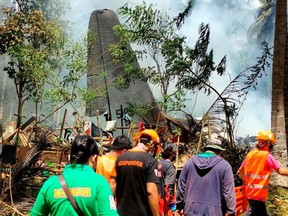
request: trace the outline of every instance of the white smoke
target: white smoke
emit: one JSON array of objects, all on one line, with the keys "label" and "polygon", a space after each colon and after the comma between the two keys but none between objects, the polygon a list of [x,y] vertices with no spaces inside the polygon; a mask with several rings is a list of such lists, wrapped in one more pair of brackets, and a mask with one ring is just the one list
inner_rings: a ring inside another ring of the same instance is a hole
[{"label": "white smoke", "polygon": [[[198,36],[197,27],[202,22],[209,23],[211,31],[210,32],[211,37],[210,46],[214,51],[214,57],[217,63],[224,55],[227,55],[227,72],[231,75],[219,78],[215,77],[211,81],[213,85],[220,93],[235,76],[248,67],[256,63],[256,57],[260,56],[259,47],[248,43],[247,38],[247,31],[250,25],[255,21],[256,9],[260,3],[256,1],[217,1],[201,1],[201,4],[197,4],[192,12],[191,16],[186,21],[182,31],[183,34],[188,36],[193,46]],[[270,129],[271,97],[270,93],[271,89],[271,85],[267,86],[269,90],[261,91],[261,84],[255,93],[252,89],[239,114],[238,121],[236,125],[236,135],[240,136],[255,135],[261,129]],[[207,97],[202,93],[199,93],[196,100],[191,101],[190,107],[195,107],[192,113],[196,116],[202,116],[211,105],[216,98],[216,95]],[[217,5],[216,2],[231,4],[235,5]],[[270,74],[262,79],[267,79],[272,78]],[[240,52],[244,61],[239,58]]]},{"label": "white smoke", "polygon": [[[235,76],[248,67],[256,63],[256,57],[260,55],[259,48],[247,43],[247,31],[249,27],[255,20],[256,14],[256,10],[260,5],[259,1],[255,0],[204,0],[198,1],[192,12],[191,16],[186,20],[180,32],[187,37],[187,42],[193,47],[198,37],[198,28],[201,22],[209,23],[210,27],[210,46],[214,51],[214,56],[216,63],[225,55],[227,55],[227,70],[229,76],[219,78],[215,76],[212,80],[212,84],[220,92],[224,89]],[[270,93],[271,84],[266,92],[256,91],[249,93],[247,98],[241,111],[236,126],[236,135],[241,136],[254,135],[261,129],[270,129],[271,97]],[[83,34],[87,31],[90,15],[94,10],[105,9],[110,9],[116,11],[119,7],[124,5],[128,1],[118,0],[111,1],[103,0],[73,0],[71,3],[71,11],[66,15],[74,25],[75,33],[79,34]],[[187,111],[193,114],[193,116],[202,116],[216,99],[216,95],[212,95],[208,97],[204,94],[200,92],[195,95],[186,96],[190,99],[187,104]],[[185,6],[187,0],[170,1],[156,0],[146,0],[145,4],[155,4],[157,8],[168,12],[172,16],[177,15]],[[143,1],[131,0],[128,4],[141,4]],[[268,79],[272,77],[269,75],[261,79]]]},{"label": "white smoke", "polygon": [[[179,33],[187,36],[187,42],[193,47],[198,37],[198,29],[200,22],[209,23],[210,27],[210,46],[214,51],[214,56],[216,63],[225,55],[227,55],[227,71],[229,75],[219,78],[215,76],[211,81],[213,86],[220,92],[226,87],[233,78],[243,70],[256,63],[256,57],[260,55],[258,47],[256,48],[247,42],[247,31],[250,25],[255,21],[256,9],[260,4],[258,0],[198,0],[196,5],[192,11],[191,15],[185,22]],[[264,91],[260,88],[256,91],[250,92],[239,115],[236,132],[238,136],[255,135],[261,129],[270,129],[271,97],[271,86],[270,81],[265,80],[268,85],[268,90]],[[66,13],[66,18],[73,23],[72,30],[76,39],[87,32],[89,19],[91,14],[94,10],[105,9],[110,9],[116,11],[119,7],[124,5],[128,1],[120,0],[74,0],[69,2],[71,9]],[[187,111],[193,114],[194,117],[201,116],[206,112],[216,98],[215,94],[208,97],[199,91],[196,95],[188,95]],[[167,1],[159,0],[145,0],[145,4],[154,4],[157,8],[167,12],[173,17],[183,10],[188,0],[171,0]],[[130,0],[128,4],[141,4],[142,0]],[[9,0],[0,0],[1,4],[6,4],[12,2]],[[272,77],[269,75],[261,79],[268,79]]]}]

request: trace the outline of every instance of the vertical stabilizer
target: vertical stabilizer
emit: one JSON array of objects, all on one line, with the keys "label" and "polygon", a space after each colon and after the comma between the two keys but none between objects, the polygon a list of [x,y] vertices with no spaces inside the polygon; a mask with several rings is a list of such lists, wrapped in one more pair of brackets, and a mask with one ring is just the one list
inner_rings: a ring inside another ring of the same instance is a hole
[{"label": "vertical stabilizer", "polygon": [[[116,110],[120,109],[121,104],[124,110],[129,103],[155,104],[154,98],[148,83],[141,80],[134,80],[124,88],[120,88],[113,84],[113,79],[124,72],[123,63],[116,64],[112,62],[112,56],[109,54],[108,49],[110,45],[119,42],[119,38],[114,34],[113,29],[114,26],[120,24],[119,20],[115,12],[107,9],[95,10],[91,15],[89,23],[89,29],[95,37],[95,44],[88,53],[88,63],[89,67],[87,75],[87,84],[88,88],[96,89],[100,88],[106,92],[105,97],[98,98],[93,101],[86,107],[86,116],[95,116],[98,109],[100,114],[107,112],[111,118],[109,119],[117,119]],[[158,117],[159,109],[157,108],[147,114],[145,118],[149,123],[154,124],[156,123]],[[137,116],[133,116],[132,120],[136,122],[140,121],[144,120]],[[100,74],[104,71],[107,75],[105,78]],[[127,49],[131,49],[130,45]],[[139,67],[139,65],[136,61],[137,66]]]}]

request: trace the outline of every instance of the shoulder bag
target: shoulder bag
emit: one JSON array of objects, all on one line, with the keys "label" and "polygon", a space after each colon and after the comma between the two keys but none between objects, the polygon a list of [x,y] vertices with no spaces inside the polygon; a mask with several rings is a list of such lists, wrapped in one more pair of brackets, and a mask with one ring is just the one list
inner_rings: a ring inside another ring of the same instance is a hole
[{"label": "shoulder bag", "polygon": [[58,177],[61,185],[67,197],[74,209],[77,213],[80,216],[84,216],[83,212],[80,210],[76,202],[75,201],[75,200],[68,187],[67,186],[67,185],[63,176],[61,175],[58,176]]}]

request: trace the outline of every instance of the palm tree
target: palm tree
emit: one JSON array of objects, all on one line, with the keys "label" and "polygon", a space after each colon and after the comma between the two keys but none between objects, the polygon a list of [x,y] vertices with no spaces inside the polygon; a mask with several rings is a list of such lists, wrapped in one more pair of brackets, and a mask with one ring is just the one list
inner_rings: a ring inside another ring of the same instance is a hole
[{"label": "palm tree", "polygon": [[265,41],[270,43],[273,39],[274,24],[275,12],[275,0],[262,0],[261,2],[262,6],[257,9],[257,17],[255,22],[249,27],[248,32],[248,39],[253,42],[261,43]]},{"label": "palm tree", "polygon": [[186,5],[185,9],[183,11],[179,13],[177,17],[174,18],[174,19],[176,22],[176,24],[178,28],[182,25],[183,25],[183,24],[185,20],[192,12],[193,7],[195,6],[196,0],[189,0]]},{"label": "palm tree", "polygon": [[[286,53],[287,45],[287,0],[277,0],[276,3],[275,29],[274,42],[274,56],[273,60],[272,83],[272,98],[271,121],[271,127],[277,139],[277,144],[275,147],[274,153],[275,157],[283,166],[287,166],[287,136],[286,136],[288,120],[288,108],[285,109],[287,106],[288,101],[284,99],[287,98],[287,89],[285,87],[288,82],[288,77],[284,75],[287,70],[287,51]],[[272,183],[279,185],[287,186],[288,179],[277,176],[277,178],[272,178]]]}]

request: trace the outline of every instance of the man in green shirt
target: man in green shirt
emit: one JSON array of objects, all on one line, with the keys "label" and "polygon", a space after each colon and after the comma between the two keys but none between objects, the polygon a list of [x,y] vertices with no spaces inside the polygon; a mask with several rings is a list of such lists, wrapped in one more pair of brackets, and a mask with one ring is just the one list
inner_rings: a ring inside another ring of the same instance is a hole
[{"label": "man in green shirt", "polygon": [[[70,164],[64,167],[63,176],[67,185],[79,208],[85,216],[118,216],[112,193],[109,185],[107,181],[103,176],[96,174],[93,168],[96,167],[96,159],[99,152],[97,145],[93,138],[89,136],[77,136],[74,141],[71,148]],[[63,189],[57,176],[51,176],[44,184],[39,192],[35,203],[31,211],[31,216],[48,216],[49,214],[52,216],[77,216],[76,212],[69,201]]]}]

